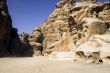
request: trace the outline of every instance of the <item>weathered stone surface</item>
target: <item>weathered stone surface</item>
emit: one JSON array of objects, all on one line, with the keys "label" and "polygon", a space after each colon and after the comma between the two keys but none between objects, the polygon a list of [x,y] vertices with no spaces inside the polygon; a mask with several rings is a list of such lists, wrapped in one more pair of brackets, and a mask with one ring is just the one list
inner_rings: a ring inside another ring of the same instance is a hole
[{"label": "weathered stone surface", "polygon": [[[76,51],[78,47],[88,41],[90,37],[97,34],[102,35],[109,34],[109,28],[110,24],[109,17],[110,8],[110,3],[94,2],[86,2],[88,1],[82,2],[76,2],[71,0],[67,1],[68,0],[63,0],[56,5],[56,9],[53,12],[44,23],[40,26],[34,29],[34,31],[32,33],[33,38],[34,38],[39,35],[39,33],[40,31],[40,36],[42,33],[43,38],[42,42],[38,42],[42,44],[43,50],[43,54],[46,55],[47,55],[53,52],[59,52]],[[98,53],[97,56],[98,58]],[[39,29],[39,32],[38,31]],[[34,41],[35,43],[35,40]]]},{"label": "weathered stone surface", "polygon": [[82,44],[87,41],[90,37],[96,34],[102,34],[106,32],[107,30],[107,26],[105,22],[101,20],[94,18],[83,18],[81,23],[82,27],[82,29],[80,33],[81,33],[81,38],[80,39],[76,44],[76,46],[78,46]]},{"label": "weathered stone surface", "polygon": [[[107,62],[107,61],[109,58],[109,52],[105,51],[110,49],[106,48],[108,45],[108,48],[110,44],[101,39],[104,37],[108,39],[110,38],[105,36],[109,36],[110,32],[109,30],[110,28],[109,14],[110,10],[110,3],[94,2],[75,2],[71,0],[70,1],[64,0],[63,0],[60,2],[56,5],[56,9],[53,12],[44,23],[40,26],[34,29],[32,33],[31,38],[29,38],[30,42],[30,44],[34,46],[36,52],[35,53],[39,54],[39,52],[44,55],[47,55],[52,53],[52,55],[56,55],[51,52],[57,52],[55,53],[62,52],[68,52],[72,51],[76,53],[75,57],[74,55],[76,61],[82,62],[93,63],[98,63]],[[98,34],[98,38],[97,36],[93,36]],[[104,42],[105,44],[102,43]],[[42,51],[41,49],[42,46]],[[97,37],[97,39],[95,38]],[[100,41],[97,41],[98,40]]]},{"label": "weathered stone surface", "polygon": [[110,62],[109,56],[110,58],[110,38],[109,40],[110,35],[95,35],[91,37],[88,41],[81,45],[77,48],[76,53],[77,55],[77,52],[81,52],[79,51],[83,52],[83,55],[82,54],[77,56],[83,56],[84,56],[86,60],[92,60],[88,62],[97,62],[98,64],[99,60],[103,60],[101,61],[106,62],[109,60]]},{"label": "weathered stone surface", "polygon": [[34,29],[32,35],[28,38],[29,40],[29,42],[33,48],[34,54],[34,56],[44,55],[42,54],[43,52],[43,45],[42,45],[44,40],[44,36],[41,31],[39,27],[38,29]]}]

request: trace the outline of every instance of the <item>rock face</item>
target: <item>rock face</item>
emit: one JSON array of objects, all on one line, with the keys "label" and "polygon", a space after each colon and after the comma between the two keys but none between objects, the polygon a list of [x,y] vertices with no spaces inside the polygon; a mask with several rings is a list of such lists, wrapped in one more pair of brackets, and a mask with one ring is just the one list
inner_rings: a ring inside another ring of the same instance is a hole
[{"label": "rock face", "polygon": [[11,35],[10,36],[12,27],[12,21],[10,15],[8,13],[8,9],[6,4],[6,0],[0,0],[0,56],[4,54],[5,51],[5,55],[6,55],[10,54],[8,53],[10,44],[8,43],[10,43],[10,39]]},{"label": "rock face", "polygon": [[[20,40],[19,36],[17,32],[17,29],[12,27],[12,22],[11,17],[8,12],[8,8],[6,2],[8,0],[0,0],[0,57],[9,56],[25,56],[29,55],[27,56],[32,56],[32,53],[27,52],[27,48],[25,47],[24,49],[23,44]],[[29,51],[32,52],[32,51],[33,50]]]},{"label": "rock face", "polygon": [[[42,53],[42,54],[47,55],[51,53],[52,52],[67,52],[71,51],[76,52],[76,57],[77,59],[85,61],[87,58],[87,56],[86,56],[84,51],[82,50],[77,50],[81,47],[82,49],[83,47],[81,46],[86,45],[85,47],[90,47],[90,49],[87,48],[90,52],[92,56],[93,57],[89,56],[90,58],[88,59],[95,59],[95,62],[102,61],[100,55],[102,55],[102,53],[101,49],[92,48],[92,44],[91,46],[86,44],[91,43],[93,42],[89,40],[93,37],[95,36],[93,35],[97,35],[100,37],[105,36],[110,34],[109,28],[110,24],[110,3],[105,2],[105,3],[100,2],[96,2],[96,0],[93,1],[91,0],[89,2],[84,0],[84,1],[82,0],[82,2],[76,2],[72,0],[63,0],[56,5],[56,9],[53,12],[43,24],[33,30],[32,34],[32,38],[36,38],[37,40],[37,41],[33,40],[33,41],[32,40],[29,42],[35,42],[41,44],[43,48]],[[93,44],[97,46],[99,46],[103,44],[98,42],[97,42]],[[38,40],[41,40],[40,43]],[[109,39],[108,36],[107,39]],[[36,47],[38,46],[37,44]],[[104,45],[103,48],[104,50]],[[107,42],[106,44],[108,44]],[[106,53],[105,51],[104,53]],[[41,38],[42,37],[44,38]],[[94,50],[91,50],[92,49]]]},{"label": "rock face", "polygon": [[35,29],[32,35],[28,38],[29,40],[29,42],[33,48],[34,54],[35,56],[44,55],[42,53],[43,49],[43,45],[42,45],[44,38],[44,36],[39,29]]},{"label": "rock face", "polygon": [[[102,62],[107,62],[108,61],[109,63],[110,59],[109,56],[110,58],[110,38],[109,40],[110,35],[95,35],[91,37],[91,39],[90,37],[88,41],[78,47],[76,51],[78,52],[76,53],[80,52],[79,53],[83,52],[83,55],[87,61],[89,60],[89,62],[98,62],[100,59],[104,61]],[[77,54],[80,58],[82,55],[80,55]],[[78,60],[78,57],[75,58]]]},{"label": "rock face", "polygon": [[34,29],[32,35],[34,38],[37,37],[42,37],[40,36],[41,34],[43,38],[44,37],[41,42],[36,41],[37,43],[41,43],[43,47],[43,52],[44,54],[48,54],[52,52],[53,51],[59,51],[57,52],[63,51],[67,52],[68,51],[75,51],[77,47],[84,43],[85,42],[92,36],[96,34],[104,34],[108,29],[110,23],[109,18],[110,7],[110,3],[92,2],[76,2],[72,0],[63,0],[56,5],[56,9],[53,12],[48,18],[41,26]]},{"label": "rock face", "polygon": [[[46,23],[42,24],[39,28],[36,29],[36,27],[33,32],[33,36],[37,36],[35,35],[39,33],[37,33],[39,29],[42,35],[43,33],[44,40],[42,41],[43,49],[43,53],[46,54],[51,53],[53,51],[70,51],[72,47],[72,40],[70,31],[71,31],[73,30],[71,29],[75,30],[77,29],[72,29],[75,28],[76,26],[76,25],[73,17],[71,16],[69,16],[69,11],[74,3],[74,1],[72,0],[67,1],[68,0],[64,0],[57,4],[55,11],[53,12],[45,22]],[[65,3],[66,2],[66,5]]]}]

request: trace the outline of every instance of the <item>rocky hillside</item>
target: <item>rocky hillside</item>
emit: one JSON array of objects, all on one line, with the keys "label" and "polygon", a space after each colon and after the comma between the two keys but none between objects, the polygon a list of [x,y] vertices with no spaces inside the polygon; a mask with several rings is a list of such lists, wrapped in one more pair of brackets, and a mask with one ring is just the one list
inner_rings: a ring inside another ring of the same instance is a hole
[{"label": "rocky hillside", "polygon": [[[57,4],[55,9],[44,23],[38,27],[34,29],[30,38],[29,39],[32,46],[34,46],[34,50],[38,53],[39,52],[43,54],[44,55],[50,54],[52,52],[59,52],[63,51],[64,52],[71,51],[76,52],[76,56],[77,54],[80,58],[80,54],[82,53],[82,55],[89,51],[92,52],[97,52],[96,55],[99,51],[100,52],[103,50],[109,50],[109,54],[110,52],[110,47],[109,49],[110,43],[110,38],[109,40],[110,32],[110,28],[109,30],[110,22],[110,3],[108,2],[91,2],[93,1],[88,2],[84,1],[85,2],[76,2],[72,0],[63,0]],[[106,57],[105,55],[104,58]],[[105,51],[104,53],[106,53]],[[87,50],[84,50],[85,49]],[[109,55],[110,57],[110,54]]]},{"label": "rocky hillside", "polygon": [[25,42],[21,42],[19,38],[19,36],[17,32],[17,29],[12,27],[12,23],[11,16],[9,14],[7,4],[6,5],[7,0],[0,0],[0,57],[9,56],[32,56],[32,47],[31,49],[27,43],[25,45]]}]

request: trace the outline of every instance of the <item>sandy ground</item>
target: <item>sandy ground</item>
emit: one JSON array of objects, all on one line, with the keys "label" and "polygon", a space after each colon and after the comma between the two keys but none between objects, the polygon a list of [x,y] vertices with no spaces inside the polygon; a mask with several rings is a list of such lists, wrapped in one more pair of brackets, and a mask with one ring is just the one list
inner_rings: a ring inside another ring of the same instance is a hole
[{"label": "sandy ground", "polygon": [[65,61],[53,60],[49,59],[46,57],[28,57],[26,58],[0,58],[0,73],[109,73],[110,71],[110,65],[108,64],[77,64],[72,61]]}]

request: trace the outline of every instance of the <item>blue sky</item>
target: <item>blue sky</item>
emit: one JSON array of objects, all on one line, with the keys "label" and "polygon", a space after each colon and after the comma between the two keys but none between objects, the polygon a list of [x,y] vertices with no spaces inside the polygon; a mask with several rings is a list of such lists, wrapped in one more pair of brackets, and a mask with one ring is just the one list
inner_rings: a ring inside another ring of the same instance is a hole
[{"label": "blue sky", "polygon": [[7,2],[9,9],[9,11],[11,15],[13,22],[13,27],[19,28],[18,29],[18,31],[21,32],[26,32],[31,33],[34,27],[35,27],[41,24],[47,19],[51,12],[53,12],[53,11],[55,8],[56,3],[60,0],[6,0],[9,2]]},{"label": "blue sky", "polygon": [[[6,0],[9,2],[7,2],[9,10],[10,13],[13,21],[13,27],[19,28],[18,29],[19,33],[24,32],[26,32],[31,33],[34,27],[36,27],[41,24],[47,19],[50,14],[51,13],[52,13],[55,8],[56,3],[60,1],[61,0]],[[102,1],[108,1],[106,0],[99,0]]]}]

